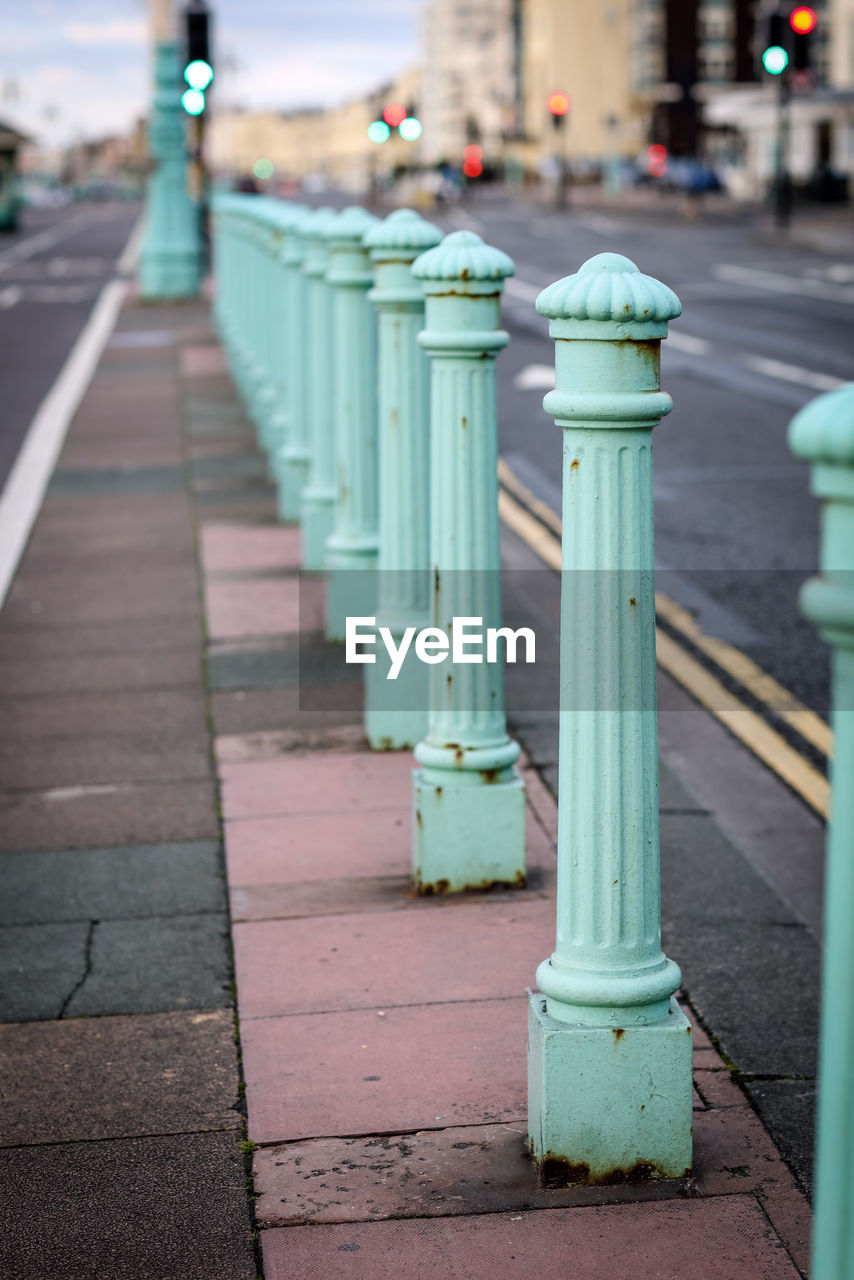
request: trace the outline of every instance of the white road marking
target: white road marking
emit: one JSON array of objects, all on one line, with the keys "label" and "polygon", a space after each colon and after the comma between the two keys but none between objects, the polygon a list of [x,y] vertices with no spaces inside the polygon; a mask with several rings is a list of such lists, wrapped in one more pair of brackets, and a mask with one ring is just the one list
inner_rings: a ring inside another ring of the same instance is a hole
[{"label": "white road marking", "polygon": [[552,389],[555,385],[555,372],[553,366],[542,364],[531,364],[524,367],[513,379],[513,384],[515,388],[527,390]]},{"label": "white road marking", "polygon": [[714,264],[711,273],[720,280],[750,288],[756,288],[799,296],[810,296],[845,304],[854,303],[854,288],[849,288],[802,276],[791,276],[761,269],[724,264]]},{"label": "white road marking", "polygon": [[537,286],[516,277],[510,277],[505,280],[504,284],[506,293],[511,296],[527,302],[534,302],[539,295],[546,286]]},{"label": "white road marking", "polygon": [[606,215],[592,213],[581,216],[575,214],[572,220],[577,224],[607,236],[624,234],[625,225],[616,219]]},{"label": "white road marking", "polygon": [[91,380],[101,354],[114,328],[118,314],[130,287],[127,280],[112,280],[104,286],[86,325],[79,335],[57,379],[36,413],[0,496],[0,607],[4,601],[42,503],[46,488],[65,439],[71,420]]},{"label": "white road marking", "polygon": [[102,221],[104,216],[94,218],[87,212],[66,219],[59,224],[18,242],[0,255],[0,272],[8,270],[20,262],[77,234],[89,225]]},{"label": "white road marking", "polygon": [[757,356],[747,355],[742,358],[743,365],[765,376],[803,385],[819,391],[829,391],[843,385],[846,380],[795,365],[787,364],[776,360]]},{"label": "white road marking", "polygon": [[479,234],[484,231],[484,223],[479,219],[460,208],[453,208],[447,215],[449,223],[450,221],[459,229],[471,230]]},{"label": "white road marking", "polygon": [[117,270],[123,275],[130,275],[135,269],[141,250],[145,226],[145,214],[140,214],[122,253],[116,263]]},{"label": "white road marking", "polygon": [[21,300],[22,292],[21,287],[16,285],[8,287],[0,292],[0,310],[5,310],[9,309],[15,305]]},{"label": "white road marking", "polygon": [[711,345],[708,341],[677,330],[669,332],[666,340],[671,347],[693,355],[707,355],[711,349]]}]

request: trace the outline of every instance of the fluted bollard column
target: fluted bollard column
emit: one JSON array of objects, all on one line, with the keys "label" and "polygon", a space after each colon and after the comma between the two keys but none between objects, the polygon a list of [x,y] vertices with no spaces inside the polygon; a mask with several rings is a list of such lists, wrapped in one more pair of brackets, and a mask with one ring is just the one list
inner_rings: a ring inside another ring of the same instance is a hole
[{"label": "fluted bollard column", "polygon": [[326,638],[344,642],[347,616],[372,615],[375,601],[378,534],[377,386],[375,320],[367,295],[373,282],[373,267],[362,237],[378,220],[361,207],[351,205],[330,222],[326,235],[330,255],[327,279],[333,294],[333,354],[337,479],[334,529],[326,543]]},{"label": "fluted bollard column", "polygon": [[275,466],[278,494],[278,513],[281,520],[296,521],[300,515],[302,493],[307,484],[310,458],[307,413],[307,334],[307,280],[303,271],[306,243],[302,233],[310,211],[297,205],[285,206],[283,217],[285,232],[280,258],[283,271],[281,310],[282,325],[278,343],[279,359],[283,363],[285,392]]},{"label": "fluted bollard column", "polygon": [[[429,369],[427,357],[416,338],[424,325],[425,293],[409,269],[417,255],[440,242],[443,233],[412,210],[402,209],[394,212],[364,236],[375,268],[375,286],[368,296],[378,314],[379,482],[379,530],[377,624],[389,630],[398,649],[408,626],[418,631],[429,624]],[[365,732],[372,747],[382,750],[412,747],[426,734],[429,667],[409,651],[395,679],[388,678],[390,666],[388,648],[380,645],[374,663],[365,665]]]},{"label": "fluted bollard column", "polygon": [[832,809],[827,838],[821,1036],[819,1062],[815,1211],[813,1231],[813,1280],[850,1280],[854,1273],[854,1191],[852,1183],[852,1152],[854,1148],[854,929],[854,695],[854,382],[812,400],[792,421],[789,440],[793,453],[812,462],[812,491],[822,500],[820,577],[809,580],[801,591],[801,608],[832,648],[831,710],[835,746],[831,765]]},{"label": "fluted bollard column", "polygon": [[326,544],[334,525],[336,482],[335,425],[333,403],[333,371],[331,367],[332,311],[332,290],[326,279],[329,256],[325,233],[336,213],[331,207],[321,207],[307,217],[302,228],[305,245],[303,272],[306,278],[307,309],[306,328],[307,415],[310,457],[308,482],[302,492],[301,509],[303,570],[320,571],[325,566]]},{"label": "fluted bollard column", "polygon": [[285,393],[284,364],[282,357],[283,285],[284,270],[281,264],[281,252],[284,234],[283,210],[280,203],[268,198],[258,204],[258,218],[256,224],[259,257],[258,268],[258,287],[255,301],[260,378],[257,390],[256,409],[259,438],[267,459],[268,471],[274,475],[275,458],[284,424],[282,418]]},{"label": "fluted bollard column", "polygon": [[438,641],[449,650],[445,661],[430,665],[428,726],[426,736],[415,748],[413,849],[416,888],[423,893],[458,891],[498,884],[521,886],[525,883],[525,790],[515,765],[521,751],[505,730],[503,667],[499,662],[471,661],[471,652],[453,662],[453,619],[478,620],[481,634],[501,627],[501,607],[494,358],[510,339],[499,327],[502,281],[514,271],[512,260],[470,231],[457,231],[417,259],[411,271],[426,293],[426,328],[418,338],[431,360],[430,576],[431,620]]},{"label": "fluted bollard column", "polygon": [[682,307],[673,292],[618,254],[600,254],[540,294],[536,304],[556,342],[556,388],[543,402],[564,432],[557,922],[556,951],[536,970],[540,993],[532,995],[529,1010],[529,1137],[544,1182],[605,1182],[634,1177],[682,1177],[692,1165],[692,1037],[690,1024],[674,999],[681,973],[661,950],[651,430],[672,405],[659,388],[660,342]]},{"label": "fluted bollard column", "polygon": [[154,56],[155,90],[149,126],[149,144],[153,167],[147,186],[144,237],[139,263],[138,280],[140,296],[146,301],[190,299],[198,295],[202,272],[202,251],[199,212],[187,189],[187,160],[186,117],[181,104],[183,84],[178,42],[170,40],[157,43]]}]

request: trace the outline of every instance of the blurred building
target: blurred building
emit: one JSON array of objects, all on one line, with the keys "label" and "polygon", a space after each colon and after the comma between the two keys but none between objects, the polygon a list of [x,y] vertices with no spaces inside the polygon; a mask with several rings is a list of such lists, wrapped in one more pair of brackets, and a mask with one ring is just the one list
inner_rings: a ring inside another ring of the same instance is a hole
[{"label": "blurred building", "polygon": [[[579,0],[523,0],[518,45],[519,73],[522,105],[519,136],[512,149],[528,171],[538,172],[549,157],[559,150],[578,172],[587,165],[595,166],[611,154],[634,155],[645,140],[645,122],[640,101],[632,86],[631,62],[635,40],[634,28],[636,0],[608,0],[595,4]],[[557,127],[546,103],[552,92],[563,92],[569,97],[570,109],[562,124]]]},{"label": "blurred building", "polygon": [[519,103],[518,46],[521,0],[425,0],[422,16],[420,61],[421,77],[420,113],[424,126],[422,152],[425,163],[460,165],[466,144],[480,144],[487,162],[501,160],[506,137],[514,131]]},{"label": "blurred building", "polygon": [[[811,0],[819,22],[810,38],[810,71],[804,76],[793,74],[788,127],[787,168],[797,190],[820,200],[839,200],[854,187],[854,0]],[[729,156],[723,147],[728,185],[734,194],[747,199],[759,199],[766,195],[773,180],[778,136],[780,81],[761,72],[760,57],[767,38],[767,12],[759,7],[755,14],[754,57],[755,83],[721,86],[703,102],[707,136],[714,138],[715,128],[731,142]]]},{"label": "blurred building", "polygon": [[209,127],[208,156],[213,170],[226,179],[252,176],[259,161],[269,161],[274,169],[269,181],[273,187],[311,178],[359,195],[418,161],[419,142],[406,141],[393,129],[387,141],[377,145],[368,138],[368,128],[390,102],[417,108],[419,89],[418,74],[412,69],[393,82],[332,108],[256,113],[233,111],[214,113]]}]

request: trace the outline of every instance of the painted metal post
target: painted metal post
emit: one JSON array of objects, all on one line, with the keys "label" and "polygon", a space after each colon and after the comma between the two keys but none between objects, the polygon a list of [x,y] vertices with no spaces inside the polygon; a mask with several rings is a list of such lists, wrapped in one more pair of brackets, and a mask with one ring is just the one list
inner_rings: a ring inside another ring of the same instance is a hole
[{"label": "painted metal post", "polygon": [[812,462],[812,491],[822,500],[820,576],[809,580],[801,591],[801,609],[832,647],[832,726],[834,733],[832,812],[827,838],[824,947],[812,1277],[816,1280],[850,1280],[854,1273],[854,1199],[852,1157],[854,1150],[854,931],[851,923],[854,912],[854,639],[854,383],[849,383],[810,402],[791,422],[789,441],[793,453]]},{"label": "painted metal post", "polygon": [[168,40],[157,43],[154,56],[155,90],[149,129],[149,145],[154,167],[149,178],[146,197],[145,230],[139,265],[138,282],[140,296],[147,301],[161,300],[168,301],[193,298],[199,293],[202,268],[201,232],[198,209],[189,194],[187,184],[187,150],[185,114],[181,105],[182,71],[177,40]]},{"label": "painted metal post", "polygon": [[635,1176],[683,1177],[692,1164],[692,1038],[690,1025],[674,999],[681,972],[661,951],[651,430],[672,405],[659,388],[660,342],[682,307],[674,293],[621,255],[600,254],[540,294],[536,304],[556,342],[556,388],[543,402],[564,432],[557,938],[555,953],[536,970],[540,992],[530,998],[528,1080],[530,1145],[545,1183],[610,1181]]},{"label": "painted metal post", "polygon": [[302,493],[301,508],[303,569],[316,572],[323,569],[326,556],[326,543],[334,526],[336,487],[335,422],[333,403],[334,372],[331,366],[330,347],[332,336],[332,290],[326,279],[329,257],[325,233],[337,213],[330,207],[322,207],[307,217],[302,228],[305,245],[303,272],[306,277],[307,307],[306,327],[307,355],[307,417],[310,445],[309,480]]},{"label": "painted metal post", "polygon": [[330,255],[327,280],[333,291],[333,359],[335,398],[337,481],[334,529],[326,542],[326,636],[328,640],[344,641],[347,616],[373,614],[378,541],[377,401],[375,319],[367,296],[374,277],[368,250],[363,245],[363,236],[378,220],[361,207],[351,205],[330,222],[326,235]]},{"label": "painted metal post", "polygon": [[[418,338],[431,360],[430,574],[432,627],[450,637],[454,617],[480,619],[482,628],[500,628],[501,607],[494,358],[510,339],[499,327],[502,281],[514,271],[512,260],[470,231],[457,231],[416,259],[411,271],[426,293],[426,328]],[[525,791],[515,765],[521,751],[505,730],[503,667],[498,663],[446,662],[430,666],[428,730],[415,749],[413,847],[416,888],[423,893],[455,891],[495,884],[522,886],[525,881]]]},{"label": "painted metal post", "polygon": [[[368,296],[378,314],[379,531],[377,625],[387,627],[398,645],[408,626],[420,630],[429,623],[429,374],[428,358],[416,339],[424,324],[424,291],[409,270],[417,255],[440,242],[443,232],[409,209],[396,210],[364,236],[374,264],[376,285]],[[372,747],[382,750],[412,747],[426,734],[429,667],[410,654],[394,680],[388,679],[388,651],[383,645],[376,654],[377,662],[365,666],[365,731]]]},{"label": "painted metal post", "polygon": [[309,211],[300,205],[283,206],[284,240],[280,258],[283,274],[281,305],[281,328],[278,340],[278,357],[284,368],[283,419],[275,462],[278,493],[278,513],[281,520],[294,521],[299,518],[303,491],[307,485],[310,459],[307,413],[306,323],[307,301],[307,280],[303,271],[306,243],[303,233]]}]

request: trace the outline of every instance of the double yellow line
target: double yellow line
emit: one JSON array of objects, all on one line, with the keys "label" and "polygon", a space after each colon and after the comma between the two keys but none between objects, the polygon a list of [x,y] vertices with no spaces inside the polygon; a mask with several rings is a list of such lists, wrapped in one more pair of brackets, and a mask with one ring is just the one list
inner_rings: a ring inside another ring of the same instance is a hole
[{"label": "double yellow line", "polygon": [[[826,820],[829,813],[830,788],[827,779],[757,712],[747,706],[670,633],[676,633],[750,694],[760,705],[828,759],[832,753],[832,734],[827,724],[737,648],[702,631],[691,613],[663,593],[656,591],[656,615],[668,630],[658,627],[656,642],[658,664],[732,733]],[[503,521],[550,567],[561,571],[560,518],[518,480],[504,459],[499,459],[499,512]]]}]

